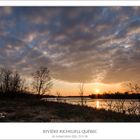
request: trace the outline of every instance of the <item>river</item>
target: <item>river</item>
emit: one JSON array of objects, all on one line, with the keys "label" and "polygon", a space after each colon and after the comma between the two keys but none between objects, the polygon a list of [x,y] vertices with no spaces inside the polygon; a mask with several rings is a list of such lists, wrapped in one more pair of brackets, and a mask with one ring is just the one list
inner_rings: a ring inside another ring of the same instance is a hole
[{"label": "river", "polygon": [[[100,109],[110,110],[123,113],[128,114],[135,114],[139,115],[140,113],[140,101],[136,99],[93,99],[86,97],[84,97],[83,102],[84,106],[88,106],[93,108]],[[46,98],[42,100],[49,101],[60,102],[72,104],[81,105],[81,98],[79,97],[61,97],[57,98]]]}]

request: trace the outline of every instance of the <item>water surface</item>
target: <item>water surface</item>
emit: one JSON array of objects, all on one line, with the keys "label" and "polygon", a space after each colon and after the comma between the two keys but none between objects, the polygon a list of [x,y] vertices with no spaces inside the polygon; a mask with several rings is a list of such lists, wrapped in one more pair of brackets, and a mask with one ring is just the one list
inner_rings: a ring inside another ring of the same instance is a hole
[{"label": "water surface", "polygon": [[[113,110],[111,111],[121,112],[127,114],[138,114],[136,115],[140,114],[140,104],[139,100],[135,99],[93,99],[86,97],[83,99],[83,103],[86,107],[87,106],[98,109]],[[72,104],[81,105],[81,98],[79,97],[67,97],[69,98],[64,97],[61,97],[57,98],[45,98],[45,100],[50,101],[60,102]]]}]

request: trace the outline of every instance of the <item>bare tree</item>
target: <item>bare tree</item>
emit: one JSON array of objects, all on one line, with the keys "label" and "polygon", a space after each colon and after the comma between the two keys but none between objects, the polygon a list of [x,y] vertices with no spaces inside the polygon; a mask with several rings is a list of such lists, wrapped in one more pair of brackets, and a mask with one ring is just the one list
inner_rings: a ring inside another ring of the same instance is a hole
[{"label": "bare tree", "polygon": [[10,88],[12,81],[12,71],[8,70],[10,69],[3,68],[2,71],[2,91],[5,93],[9,93],[10,92]]},{"label": "bare tree", "polygon": [[56,92],[57,97],[57,101],[58,103],[61,99],[61,93],[60,92]]},{"label": "bare tree", "polygon": [[128,87],[128,92],[131,93],[140,93],[140,86],[136,83],[129,83],[125,85]]},{"label": "bare tree", "polygon": [[79,86],[79,93],[81,100],[81,106],[85,105],[84,104],[84,86],[85,84],[84,83],[80,83]]},{"label": "bare tree", "polygon": [[3,86],[2,88],[3,82],[3,72],[1,68],[0,70],[0,92],[3,93]]},{"label": "bare tree", "polygon": [[20,91],[21,93],[25,93],[25,92],[29,91],[29,88],[27,84],[25,79],[22,79],[20,85]]},{"label": "bare tree", "polygon": [[18,72],[17,71],[13,72],[14,71],[4,68],[3,67],[0,71],[0,92],[9,94],[10,93],[15,93],[20,92],[22,79]]},{"label": "bare tree", "polygon": [[50,72],[47,67],[41,67],[34,73],[33,74],[33,84],[32,82],[33,86],[33,87],[37,93],[37,94],[42,95],[46,94],[47,90],[48,92],[52,86],[52,80],[51,82]]},{"label": "bare tree", "polygon": [[16,72],[18,71],[12,73],[11,82],[11,86],[10,84],[11,88],[11,91],[15,93],[20,91],[21,87],[21,80],[22,82],[21,76]]}]

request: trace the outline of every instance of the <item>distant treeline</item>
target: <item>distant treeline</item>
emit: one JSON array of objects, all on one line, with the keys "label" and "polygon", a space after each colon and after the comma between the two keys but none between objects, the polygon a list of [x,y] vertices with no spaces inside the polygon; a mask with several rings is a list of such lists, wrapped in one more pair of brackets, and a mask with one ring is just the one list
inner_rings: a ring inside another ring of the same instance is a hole
[{"label": "distant treeline", "polygon": [[126,93],[106,93],[104,94],[95,94],[97,95],[93,94],[89,95],[90,98],[94,98],[105,99],[140,99],[140,93],[130,93],[132,94]]}]

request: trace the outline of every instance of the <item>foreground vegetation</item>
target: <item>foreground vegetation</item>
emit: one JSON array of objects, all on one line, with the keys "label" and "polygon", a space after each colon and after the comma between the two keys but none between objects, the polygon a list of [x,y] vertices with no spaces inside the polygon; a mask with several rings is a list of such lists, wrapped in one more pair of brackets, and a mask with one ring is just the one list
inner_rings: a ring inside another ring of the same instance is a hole
[{"label": "foreground vegetation", "polygon": [[[136,104],[129,112],[129,115],[125,114],[124,109],[124,99],[115,106],[117,108],[117,112],[111,111],[114,106],[111,100],[108,104],[110,109],[107,111],[103,109],[97,109],[85,106],[84,103],[84,83],[80,84],[79,89],[79,93],[81,100],[81,105],[72,105],[64,103],[60,103],[61,94],[58,92],[56,97],[58,102],[50,102],[42,100],[44,98],[49,98],[48,94],[52,85],[50,74],[48,69],[44,67],[41,67],[31,75],[33,80],[29,87],[26,84],[26,82],[18,72],[3,68],[0,69],[0,122],[140,122],[140,116],[136,115],[136,110],[140,106]],[[118,94],[109,95],[105,94],[104,97],[112,98],[114,97],[118,99],[126,97],[130,97],[129,93],[124,95]],[[139,93],[140,88],[136,84],[135,86],[128,84],[131,90],[131,94],[134,93]],[[139,94],[133,94],[134,97],[139,97]],[[30,87],[34,93],[29,92]],[[91,98],[94,98],[94,95],[92,95]],[[133,102],[130,104],[134,104]]]},{"label": "foreground vegetation", "polygon": [[102,109],[100,110],[84,106],[65,104],[67,103],[47,102],[43,101],[41,97],[42,96],[37,95],[27,94],[20,94],[15,96],[12,98],[9,94],[6,98],[6,96],[0,96],[0,122],[140,122],[140,117],[135,115],[126,115],[122,113],[118,113],[110,111],[107,111]]}]

